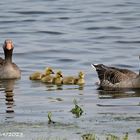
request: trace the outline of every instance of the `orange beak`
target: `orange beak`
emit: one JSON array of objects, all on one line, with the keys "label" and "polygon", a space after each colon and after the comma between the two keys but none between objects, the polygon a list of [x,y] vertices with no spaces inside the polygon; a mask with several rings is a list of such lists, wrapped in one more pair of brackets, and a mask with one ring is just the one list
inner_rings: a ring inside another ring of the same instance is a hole
[{"label": "orange beak", "polygon": [[7,43],[6,46],[7,49],[10,50],[13,48],[11,43]]}]

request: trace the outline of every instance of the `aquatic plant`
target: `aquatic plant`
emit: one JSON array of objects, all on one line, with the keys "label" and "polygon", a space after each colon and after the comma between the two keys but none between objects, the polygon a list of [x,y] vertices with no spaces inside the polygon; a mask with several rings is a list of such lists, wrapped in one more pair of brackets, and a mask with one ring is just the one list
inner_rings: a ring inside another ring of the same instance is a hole
[{"label": "aquatic plant", "polygon": [[96,136],[94,135],[96,134],[92,134],[88,133],[90,134],[85,134],[81,136],[83,140],[97,140]]},{"label": "aquatic plant", "polygon": [[128,140],[128,134],[127,132],[123,138],[123,140]]},{"label": "aquatic plant", "polygon": [[120,140],[119,137],[116,136],[112,134],[108,134],[107,138],[105,139],[108,140]]},{"label": "aquatic plant", "polygon": [[83,112],[82,108],[79,106],[76,99],[74,99],[73,102],[75,106],[76,107],[72,108],[71,112],[77,117],[77,118],[81,116]]},{"label": "aquatic plant", "polygon": [[140,133],[140,128],[139,128],[135,131],[138,133]]},{"label": "aquatic plant", "polygon": [[52,113],[50,112],[48,112],[48,124],[54,123],[53,124],[56,122],[52,121]]},{"label": "aquatic plant", "polygon": [[106,140],[128,140],[128,133],[127,133],[121,138],[117,136],[112,134],[108,134],[108,137],[107,135]]}]

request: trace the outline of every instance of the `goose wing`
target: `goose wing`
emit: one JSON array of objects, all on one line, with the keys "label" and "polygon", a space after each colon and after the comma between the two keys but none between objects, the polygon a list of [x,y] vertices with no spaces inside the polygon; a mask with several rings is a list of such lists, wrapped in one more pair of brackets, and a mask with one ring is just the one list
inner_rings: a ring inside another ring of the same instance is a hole
[{"label": "goose wing", "polygon": [[130,70],[126,69],[122,69],[114,67],[108,67],[117,71],[119,71],[127,76],[131,78],[135,78],[139,75],[138,74]]},{"label": "goose wing", "polygon": [[[91,65],[94,66],[98,74],[99,80],[100,78],[100,82],[101,82],[105,80],[106,80],[113,84],[118,83],[122,81],[124,81],[137,76],[138,75],[133,72],[126,69],[121,69],[113,67],[109,67],[102,64],[93,65],[95,64]],[[133,76],[130,76],[131,75]]]},{"label": "goose wing", "polygon": [[104,75],[104,79],[102,80],[107,80],[113,84],[118,83],[122,81],[128,80],[129,78],[127,75],[117,70],[111,69],[109,69],[105,71]]}]

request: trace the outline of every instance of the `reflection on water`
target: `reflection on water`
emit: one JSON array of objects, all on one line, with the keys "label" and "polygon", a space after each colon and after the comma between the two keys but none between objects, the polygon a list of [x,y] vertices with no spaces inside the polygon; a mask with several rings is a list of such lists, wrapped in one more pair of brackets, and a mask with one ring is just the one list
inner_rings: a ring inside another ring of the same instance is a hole
[{"label": "reflection on water", "polygon": [[[0,100],[0,126],[5,126],[7,125],[4,119],[6,113],[6,117],[14,117],[14,123],[10,126],[8,125],[9,129],[17,130],[17,127],[13,128],[14,125],[20,122],[25,123],[27,127],[24,126],[23,131],[28,136],[24,138],[33,139],[34,135],[42,134],[59,136],[60,133],[67,135],[68,139],[77,139],[76,136],[79,136],[79,132],[94,130],[97,132],[101,133],[106,131],[110,133],[112,132],[123,133],[127,132],[134,133],[136,129],[140,126],[140,120],[127,121],[127,120],[115,121],[111,114],[108,118],[108,113],[117,115],[117,116],[122,118],[127,117],[136,117],[140,118],[140,106],[128,106],[108,107],[97,106],[97,104],[106,105],[135,105],[139,103],[139,90],[134,91],[106,92],[97,90],[94,84],[98,79],[96,72],[91,69],[90,64],[93,63],[102,63],[108,65],[117,66],[123,68],[127,68],[138,73],[138,57],[140,50],[140,24],[140,1],[136,0],[131,1],[129,0],[121,0],[117,1],[105,0],[34,0],[15,0],[9,4],[9,0],[0,0],[0,30],[1,34],[0,43],[9,38],[13,39],[15,46],[13,57],[13,61],[22,69],[22,77],[15,86],[6,81],[0,83],[1,87],[0,88],[1,93]],[[85,71],[86,75],[85,79],[86,83],[84,87],[62,85],[61,87],[42,84],[43,83],[30,81],[28,77],[32,72],[38,70],[40,71],[49,66],[50,66],[57,70],[61,70],[67,75],[72,75],[80,71]],[[49,128],[45,125],[41,130],[36,128],[34,132],[28,122],[34,123],[37,122],[45,123],[47,120],[47,111],[52,111],[54,115],[54,119],[77,125],[79,129],[64,129],[64,134],[62,129]],[[74,119],[69,111],[72,105],[72,102],[75,97],[83,107],[85,114],[79,119]],[[3,57],[2,43],[0,49],[0,57]],[[61,102],[55,100],[55,102],[51,102],[51,99],[63,99]]]},{"label": "reflection on water", "polygon": [[118,91],[110,91],[98,90],[99,98],[102,99],[109,99],[110,97],[110,99],[125,98],[140,97],[140,89],[136,89],[134,90],[128,90],[124,91],[126,90]]},{"label": "reflection on water", "polygon": [[15,80],[2,80],[1,83],[1,87],[0,88],[2,88],[5,93],[5,98],[6,112],[6,118],[13,118],[14,116],[14,91],[13,93],[14,88]]},{"label": "reflection on water", "polygon": [[61,84],[63,85],[49,84],[43,83],[37,80],[33,80],[32,82],[31,80],[31,87],[33,88],[34,87],[38,87],[45,86],[46,87],[46,91],[50,91],[65,90],[84,90],[85,85],[84,84],[80,85],[73,84],[65,85]]}]

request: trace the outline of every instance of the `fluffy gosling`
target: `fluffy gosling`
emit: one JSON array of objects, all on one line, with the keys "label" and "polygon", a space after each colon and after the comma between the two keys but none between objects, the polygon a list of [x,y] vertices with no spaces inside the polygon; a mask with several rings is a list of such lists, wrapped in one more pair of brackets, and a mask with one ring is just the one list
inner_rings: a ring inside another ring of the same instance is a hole
[{"label": "fluffy gosling", "polygon": [[41,80],[42,74],[42,73],[37,71],[33,73],[29,76],[30,81],[31,80]]},{"label": "fluffy gosling", "polygon": [[63,77],[63,84],[69,85],[70,84],[74,84],[75,80],[75,77],[73,76],[65,76],[67,77]]},{"label": "fluffy gosling", "polygon": [[53,84],[60,85],[62,85],[63,81],[63,76],[61,71],[58,71],[56,74],[56,75],[53,80]]},{"label": "fluffy gosling", "polygon": [[81,71],[80,71],[77,78],[75,80],[75,84],[80,85],[86,84],[85,83],[85,79],[84,81],[85,74]]},{"label": "fluffy gosling", "polygon": [[53,70],[51,69],[53,68],[48,67],[45,71],[45,72],[42,77],[41,80],[44,84],[45,83],[52,84],[53,83],[53,79],[54,77],[50,74],[54,74]]}]

